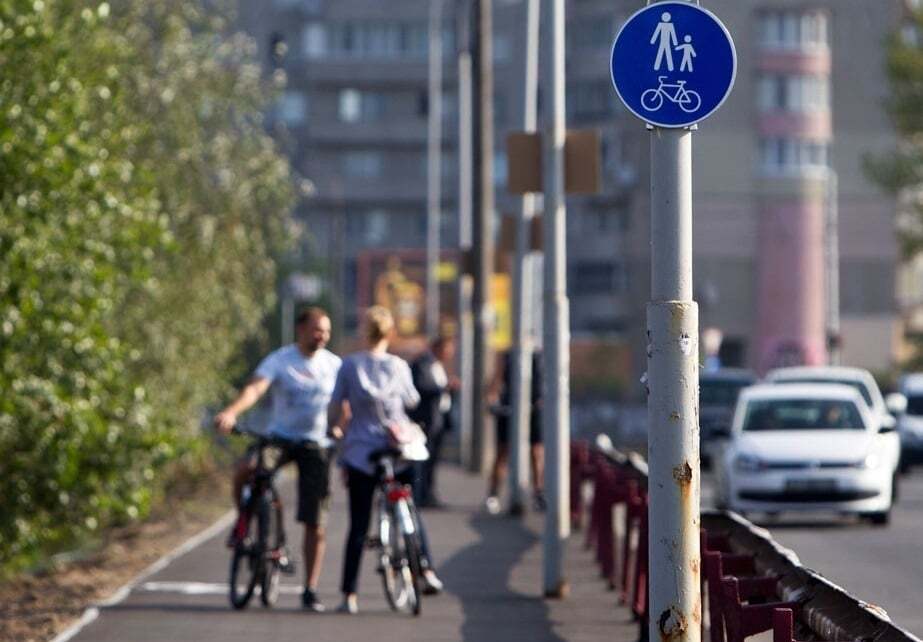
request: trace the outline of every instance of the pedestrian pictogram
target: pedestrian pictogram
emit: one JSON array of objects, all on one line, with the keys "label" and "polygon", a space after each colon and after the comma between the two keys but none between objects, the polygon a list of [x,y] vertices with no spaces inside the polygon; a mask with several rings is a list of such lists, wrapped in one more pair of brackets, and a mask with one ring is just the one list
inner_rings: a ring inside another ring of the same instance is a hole
[{"label": "pedestrian pictogram", "polygon": [[613,44],[611,60],[612,79],[618,94],[630,111],[647,122],[662,127],[686,127],[702,120],[715,111],[730,93],[736,73],[736,54],[732,38],[718,18],[698,5],[687,2],[660,2],[638,11],[623,26]]}]

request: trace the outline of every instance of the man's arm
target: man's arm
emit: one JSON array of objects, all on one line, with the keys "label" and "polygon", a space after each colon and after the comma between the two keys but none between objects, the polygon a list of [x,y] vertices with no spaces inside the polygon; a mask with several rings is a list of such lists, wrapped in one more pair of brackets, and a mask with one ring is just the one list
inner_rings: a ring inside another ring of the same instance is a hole
[{"label": "man's arm", "polygon": [[217,415],[214,420],[214,424],[219,431],[225,434],[229,434],[236,424],[238,416],[250,408],[264,395],[271,385],[270,379],[264,377],[256,376],[249,381],[241,391],[235,400]]}]

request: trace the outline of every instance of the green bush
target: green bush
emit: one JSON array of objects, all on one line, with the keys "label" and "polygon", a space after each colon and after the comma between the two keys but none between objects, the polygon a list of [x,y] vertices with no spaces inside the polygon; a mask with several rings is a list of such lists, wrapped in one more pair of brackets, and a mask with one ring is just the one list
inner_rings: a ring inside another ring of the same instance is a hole
[{"label": "green bush", "polygon": [[241,365],[235,357],[273,304],[275,256],[286,248],[293,197],[291,169],[262,130],[261,116],[272,93],[261,79],[251,41],[228,33],[219,11],[201,12],[191,3],[166,0],[130,0],[113,5],[74,1],[0,0],[0,453],[0,569],[8,571],[30,563],[106,525],[142,516],[164,482],[164,466],[194,462],[203,452],[198,429],[200,410],[222,393]]}]

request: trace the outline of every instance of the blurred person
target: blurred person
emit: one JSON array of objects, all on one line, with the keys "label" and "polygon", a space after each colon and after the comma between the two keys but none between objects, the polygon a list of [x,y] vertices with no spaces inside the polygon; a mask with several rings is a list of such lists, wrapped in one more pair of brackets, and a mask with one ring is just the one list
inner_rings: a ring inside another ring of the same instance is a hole
[{"label": "blurred person", "polygon": [[[410,420],[405,409],[415,407],[420,401],[420,396],[413,384],[409,364],[399,357],[388,353],[388,347],[394,331],[394,317],[383,306],[372,306],[366,313],[364,322],[367,349],[347,356],[338,374],[328,410],[328,422],[335,437],[342,440],[339,461],[348,490],[350,525],[345,544],[344,566],[341,587],[343,601],[338,610],[344,613],[354,614],[358,612],[357,591],[361,559],[369,526],[374,495],[379,481],[374,464],[369,460],[372,454],[392,445],[392,428]],[[423,572],[424,592],[431,594],[441,591],[443,586],[433,569],[424,523],[420,518],[420,530],[424,568]],[[404,484],[414,485],[413,469],[407,461],[396,465],[396,479]],[[339,423],[348,410],[349,418],[344,431],[339,428]]]},{"label": "blurred person", "polygon": [[[341,364],[341,359],[325,348],[331,337],[331,320],[323,309],[312,307],[298,314],[295,325],[296,341],[273,352],[264,358],[236,399],[216,416],[214,422],[220,432],[227,434],[236,426],[238,417],[253,406],[267,391],[271,391],[272,412],[266,433],[290,443],[284,450],[280,466],[294,461],[298,469],[298,503],[297,520],[304,524],[303,550],[305,569],[302,604],[305,609],[320,612],[325,610],[316,593],[325,550],[326,536],[325,529],[329,500],[329,450],[331,443],[328,437],[327,408]],[[238,507],[241,490],[255,466],[255,452],[248,452],[237,465],[233,479],[233,501]],[[237,545],[236,536],[233,531],[228,541],[229,548]]]},{"label": "blurred person", "polygon": [[[491,470],[485,507],[490,514],[497,514],[500,510],[499,494],[508,474],[510,431],[512,424],[512,381],[513,367],[511,350],[497,354],[497,364],[488,392],[488,401],[495,419],[496,445],[496,456]],[[533,498],[533,508],[540,511],[546,508],[544,492],[544,449],[542,441],[542,420],[541,416],[543,381],[541,352],[535,350],[532,355],[532,378],[530,394],[529,453],[530,457]]]},{"label": "blurred person", "polygon": [[452,418],[452,396],[460,387],[458,378],[447,374],[455,355],[455,342],[451,337],[440,335],[431,342],[430,349],[425,352],[412,363],[411,368],[413,382],[422,400],[409,416],[420,424],[426,435],[430,456],[428,460],[418,463],[416,503],[422,507],[438,507],[443,506],[436,491],[436,480],[435,471],[440,459],[440,454],[445,435],[453,429]]}]

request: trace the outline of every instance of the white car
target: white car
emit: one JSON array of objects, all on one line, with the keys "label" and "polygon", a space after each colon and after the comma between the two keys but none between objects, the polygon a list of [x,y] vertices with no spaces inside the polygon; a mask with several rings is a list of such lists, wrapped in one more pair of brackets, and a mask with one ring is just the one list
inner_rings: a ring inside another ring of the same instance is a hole
[{"label": "white car", "polygon": [[892,427],[882,427],[856,388],[835,384],[762,384],[743,390],[735,411],[730,441],[724,450],[718,471],[718,505],[741,513],[754,512],[824,511],[858,514],[879,525],[888,523],[895,488],[894,483],[898,462],[897,435]]},{"label": "white car", "polygon": [[882,424],[888,424],[893,428],[896,424],[892,411],[886,405],[876,381],[869,371],[861,368],[838,366],[804,366],[781,368],[772,370],[766,375],[764,381],[772,383],[836,383],[850,386],[858,390],[871,411]]}]

